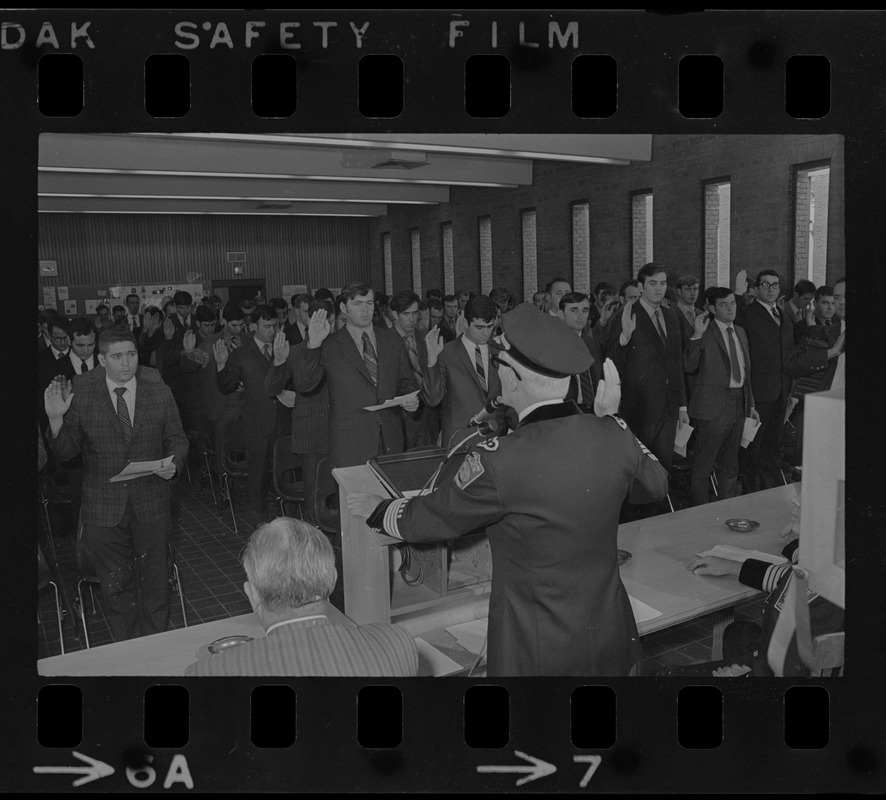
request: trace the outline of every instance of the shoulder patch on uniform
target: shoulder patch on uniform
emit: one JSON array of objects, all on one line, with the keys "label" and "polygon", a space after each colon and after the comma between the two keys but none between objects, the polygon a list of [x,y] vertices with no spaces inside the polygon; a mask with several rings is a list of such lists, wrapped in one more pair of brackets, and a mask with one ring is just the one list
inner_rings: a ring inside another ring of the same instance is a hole
[{"label": "shoulder patch on uniform", "polygon": [[656,456],[649,450],[646,447],[640,440],[635,437],[635,440],[643,452],[644,453],[653,460],[657,462],[658,460]]},{"label": "shoulder patch on uniform", "polygon": [[479,477],[484,474],[485,470],[481,462],[479,453],[472,452],[467,454],[455,478],[455,484],[460,489],[464,489]]},{"label": "shoulder patch on uniform", "polygon": [[490,452],[494,452],[499,449],[500,443],[497,436],[490,438],[478,443],[477,446],[482,448]]},{"label": "shoulder patch on uniform", "polygon": [[613,413],[611,416],[623,430],[627,430],[627,424],[623,419]]}]

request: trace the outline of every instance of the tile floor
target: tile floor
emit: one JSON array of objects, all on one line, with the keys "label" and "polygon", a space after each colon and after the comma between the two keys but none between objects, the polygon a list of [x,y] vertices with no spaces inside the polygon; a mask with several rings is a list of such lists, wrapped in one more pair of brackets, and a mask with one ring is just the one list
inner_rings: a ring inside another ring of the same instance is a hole
[{"label": "tile floor", "polygon": [[[192,480],[180,479],[174,490],[172,544],[184,594],[188,623],[192,625],[250,612],[250,606],[241,588],[246,576],[238,559],[252,529],[243,515],[246,509],[246,488],[244,479],[234,480],[232,490],[239,531],[234,531],[228,505],[216,505],[196,455],[190,465]],[[709,615],[643,638],[644,657],[641,667],[641,675],[649,675],[665,666],[683,665],[710,659],[714,615]],[[78,581],[72,523],[65,519],[66,506],[49,504],[55,534],[57,565],[52,568],[68,611],[63,620],[64,644],[66,653],[86,647],[76,606]],[[61,653],[53,593],[50,586],[40,592],[38,611],[38,658]],[[95,646],[112,642],[111,634],[102,607],[100,588],[94,584],[95,612],[87,583],[83,591],[90,645]],[[761,613],[761,600],[754,600],[737,608],[736,619],[758,620]],[[344,606],[340,547],[335,547],[340,579],[331,600],[341,610]],[[170,627],[177,628],[184,624],[178,594],[172,594]],[[684,507],[685,500],[679,487],[670,497],[676,508]],[[41,546],[51,563],[50,552],[44,535]]]}]

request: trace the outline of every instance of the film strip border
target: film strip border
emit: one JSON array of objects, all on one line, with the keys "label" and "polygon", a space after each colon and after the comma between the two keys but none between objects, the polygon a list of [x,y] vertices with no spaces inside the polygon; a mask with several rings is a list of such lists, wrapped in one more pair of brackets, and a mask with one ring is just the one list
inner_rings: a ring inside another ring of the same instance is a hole
[{"label": "film strip border", "polygon": [[[100,790],[179,788],[222,791],[234,784],[257,790],[298,786],[298,791],[353,791],[370,785],[395,790],[506,791],[533,782],[533,789],[563,792],[663,788],[673,791],[699,791],[735,779],[734,786],[762,785],[775,790],[770,770],[776,767],[795,782],[782,788],[800,791],[805,782],[793,770],[817,763],[810,784],[818,790],[870,791],[876,786],[877,754],[867,747],[829,747],[831,693],[840,681],[786,687],[768,682],[749,693],[747,680],[733,679],[726,685],[688,685],[681,681],[652,701],[625,685],[579,685],[561,680],[550,681],[542,693],[531,680],[502,685],[437,682],[432,696],[412,683],[305,681],[263,685],[253,680],[154,685],[118,697],[115,717],[89,707],[106,690],[60,685],[44,686],[38,697],[38,737],[44,748],[31,787],[54,792],[80,781]],[[693,767],[675,775],[674,760]]]}]

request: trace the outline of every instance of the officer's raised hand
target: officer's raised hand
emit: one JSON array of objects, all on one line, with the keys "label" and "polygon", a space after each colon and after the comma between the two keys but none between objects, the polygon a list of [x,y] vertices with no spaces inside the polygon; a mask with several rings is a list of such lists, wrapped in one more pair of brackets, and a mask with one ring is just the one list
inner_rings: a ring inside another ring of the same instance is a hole
[{"label": "officer's raised hand", "polygon": [[433,367],[437,362],[439,354],[441,353],[445,344],[441,333],[438,326],[434,325],[428,332],[425,339],[428,356],[428,367]]},{"label": "officer's raised hand", "polygon": [[273,344],[274,366],[279,366],[285,363],[290,353],[290,345],[286,339],[286,333],[280,329],[275,336]]},{"label": "officer's raised hand", "polygon": [[594,402],[594,412],[596,416],[603,417],[617,413],[620,403],[621,392],[620,385],[620,378],[617,369],[611,359],[607,358],[603,363],[603,378],[599,381]]},{"label": "officer's raised hand", "polygon": [[213,344],[213,349],[219,372],[223,369],[229,357],[229,353],[224,341],[221,337]]},{"label": "officer's raised hand", "polygon": [[351,514],[356,517],[364,519],[368,518],[379,504],[383,501],[383,497],[377,495],[361,493],[348,495],[347,501]]},{"label": "officer's raised hand", "polygon": [[315,349],[320,347],[323,341],[329,335],[331,328],[326,310],[320,308],[310,317],[308,329],[308,349]]}]

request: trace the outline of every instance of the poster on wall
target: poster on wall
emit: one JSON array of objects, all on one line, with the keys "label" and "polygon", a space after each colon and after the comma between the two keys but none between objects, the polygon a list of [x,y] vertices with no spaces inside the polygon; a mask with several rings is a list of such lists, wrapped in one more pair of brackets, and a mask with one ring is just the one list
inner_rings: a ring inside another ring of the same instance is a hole
[{"label": "poster on wall", "polygon": [[57,286],[57,296],[59,300],[65,301],[70,299],[68,290],[68,286]]},{"label": "poster on wall", "polygon": [[56,296],[55,287],[51,286],[43,287],[43,305],[47,308],[56,308]]},{"label": "poster on wall", "polygon": [[77,300],[64,300],[64,310],[65,316],[71,317],[77,315]]},{"label": "poster on wall", "polygon": [[164,284],[155,284],[149,285],[137,284],[121,285],[109,287],[110,296],[122,304],[128,294],[136,294],[140,299],[141,309],[151,306],[160,307],[164,297],[171,297],[178,291],[188,291],[196,304],[201,297],[208,295],[208,290],[204,290],[203,284],[188,284],[171,282]]},{"label": "poster on wall", "polygon": [[100,300],[96,299],[85,300],[85,313],[88,315],[97,315],[96,307],[102,302]]}]

